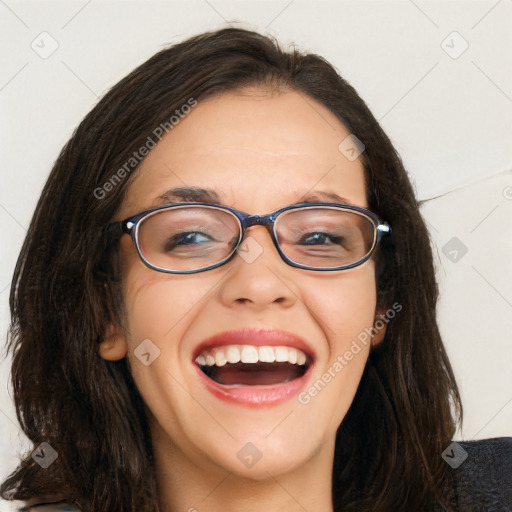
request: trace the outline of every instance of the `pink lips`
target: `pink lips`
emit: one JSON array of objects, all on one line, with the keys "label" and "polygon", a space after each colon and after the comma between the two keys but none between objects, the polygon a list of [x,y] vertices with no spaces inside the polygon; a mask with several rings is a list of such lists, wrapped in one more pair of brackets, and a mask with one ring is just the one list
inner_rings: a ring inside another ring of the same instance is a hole
[{"label": "pink lips", "polygon": [[277,330],[244,328],[236,330],[228,331],[217,334],[205,340],[194,350],[193,359],[196,370],[201,382],[208,391],[218,398],[230,402],[251,407],[262,407],[276,405],[296,395],[304,388],[310,374],[312,363],[305,374],[298,378],[291,381],[278,384],[246,386],[240,385],[223,385],[218,383],[206,376],[195,362],[195,358],[205,349],[217,346],[230,345],[279,346],[287,346],[299,349],[306,353],[310,362],[315,360],[314,350],[302,339],[291,333]]},{"label": "pink lips", "polygon": [[267,345],[274,346],[283,345],[297,348],[314,358],[314,353],[311,347],[301,338],[291,333],[277,330],[241,328],[243,329],[222,332],[211,337],[205,340],[195,349],[193,359],[195,359],[205,348],[234,344],[248,344],[256,346],[262,346]]}]

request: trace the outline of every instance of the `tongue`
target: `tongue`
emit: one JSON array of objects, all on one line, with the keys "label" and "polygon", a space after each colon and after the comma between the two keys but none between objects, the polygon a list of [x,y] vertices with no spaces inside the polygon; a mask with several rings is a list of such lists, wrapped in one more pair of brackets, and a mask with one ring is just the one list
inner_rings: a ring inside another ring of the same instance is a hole
[{"label": "tongue", "polygon": [[262,363],[246,364],[242,363],[232,364],[228,363],[221,367],[213,366],[203,370],[208,376],[217,382],[224,385],[269,385],[287,382],[301,376],[304,372],[306,368],[289,363]]}]

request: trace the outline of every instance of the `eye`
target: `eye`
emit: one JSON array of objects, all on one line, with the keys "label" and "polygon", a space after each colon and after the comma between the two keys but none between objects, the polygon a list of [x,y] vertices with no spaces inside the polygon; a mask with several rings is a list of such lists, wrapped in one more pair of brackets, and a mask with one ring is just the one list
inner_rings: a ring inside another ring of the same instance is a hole
[{"label": "eye", "polygon": [[298,243],[301,245],[343,245],[344,240],[343,237],[333,234],[322,232],[312,232],[301,238]]},{"label": "eye", "polygon": [[177,234],[168,239],[165,244],[165,250],[170,251],[179,246],[185,246],[198,245],[205,242],[212,241],[211,237],[200,232],[189,231]]}]

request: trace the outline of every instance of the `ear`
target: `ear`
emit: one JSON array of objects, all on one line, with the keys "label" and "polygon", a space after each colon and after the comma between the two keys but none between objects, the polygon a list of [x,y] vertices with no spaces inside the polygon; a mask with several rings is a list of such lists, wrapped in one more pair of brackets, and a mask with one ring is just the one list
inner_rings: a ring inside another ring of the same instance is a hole
[{"label": "ear", "polygon": [[114,361],[122,359],[127,355],[128,345],[125,337],[120,330],[112,325],[110,325],[106,332],[105,339],[98,345],[98,351],[101,357],[107,360]]},{"label": "ear", "polygon": [[383,309],[378,309],[375,316],[374,323],[372,331],[373,334],[371,343],[373,348],[380,344],[383,340],[386,334],[387,324],[389,321]]}]

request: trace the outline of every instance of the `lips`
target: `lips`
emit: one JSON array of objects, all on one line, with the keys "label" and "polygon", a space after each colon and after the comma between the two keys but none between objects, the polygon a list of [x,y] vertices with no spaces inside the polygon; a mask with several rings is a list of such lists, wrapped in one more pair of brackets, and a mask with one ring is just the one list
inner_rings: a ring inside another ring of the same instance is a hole
[{"label": "lips", "polygon": [[304,387],[315,358],[314,352],[304,340],[289,332],[264,329],[239,329],[218,334],[202,342],[194,351],[193,360],[201,381],[205,388],[217,397],[227,401],[249,406],[257,406],[274,405],[290,398],[296,394]]}]

